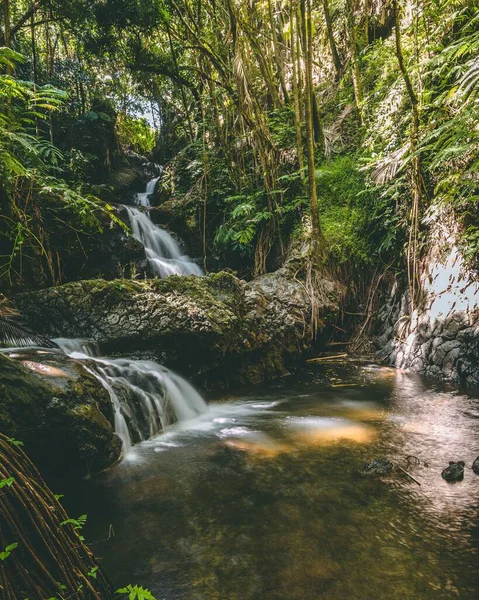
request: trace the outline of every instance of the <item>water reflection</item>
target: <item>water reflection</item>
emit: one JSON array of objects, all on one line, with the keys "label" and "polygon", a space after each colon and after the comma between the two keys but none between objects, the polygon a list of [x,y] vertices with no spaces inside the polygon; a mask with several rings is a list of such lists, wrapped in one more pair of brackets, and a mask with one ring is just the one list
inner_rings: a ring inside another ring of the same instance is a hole
[{"label": "water reflection", "polygon": [[[479,452],[478,400],[458,392],[391,369],[354,364],[315,366],[286,380],[212,406],[209,413],[138,447],[135,462],[126,462],[68,492],[71,511],[89,512],[88,537],[93,541],[103,539],[111,522],[117,537],[96,547],[116,585],[134,582],[150,588],[162,600],[371,600],[474,599],[479,596],[478,551],[479,478],[469,468]],[[399,473],[383,478],[362,476],[363,464],[376,456],[385,456],[411,473],[422,485]],[[451,485],[441,479],[441,472],[450,460],[464,460],[468,468],[463,482]]]}]

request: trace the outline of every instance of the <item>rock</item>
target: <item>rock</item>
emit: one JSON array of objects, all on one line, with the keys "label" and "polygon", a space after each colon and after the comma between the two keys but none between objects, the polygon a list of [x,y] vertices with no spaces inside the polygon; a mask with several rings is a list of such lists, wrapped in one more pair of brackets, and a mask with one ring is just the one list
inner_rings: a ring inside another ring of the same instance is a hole
[{"label": "rock", "polygon": [[[119,199],[130,201],[133,193],[143,191],[148,180],[158,175],[158,167],[149,161],[146,157],[139,155],[132,151],[128,151],[122,155],[120,165],[110,173],[106,181],[106,186],[110,187],[117,201]],[[105,200],[110,201],[110,198],[104,197]]]},{"label": "rock", "polygon": [[479,455],[475,460],[472,465],[472,468],[473,472],[477,475],[479,475]]},{"label": "rock", "polygon": [[16,354],[14,359],[0,353],[0,431],[8,436],[23,441],[25,450],[39,466],[60,476],[66,473],[76,472],[82,475],[101,470],[111,465],[119,458],[121,451],[121,441],[114,433],[111,423],[113,419],[110,397],[98,380],[86,371],[81,362],[71,359],[59,351],[37,353],[30,351]]},{"label": "rock", "polygon": [[464,469],[465,463],[462,461],[455,462],[450,460],[448,467],[442,471],[441,475],[443,479],[449,482],[453,482],[462,481],[464,476]]},{"label": "rock", "polygon": [[[17,308],[30,325],[52,337],[87,337],[97,340],[105,354],[113,352],[145,353],[162,363],[199,380],[206,385],[255,383],[284,374],[289,364],[295,361],[311,348],[311,339],[306,327],[310,320],[310,302],[303,285],[291,277],[286,267],[277,272],[247,283],[225,272],[202,277],[177,277],[143,281],[121,280],[110,281],[98,280],[76,282],[32,293],[18,295],[15,299]],[[339,286],[325,279],[319,317],[322,318],[338,308]]]},{"label": "rock", "polygon": [[448,319],[444,322],[444,325],[441,336],[449,340],[455,340],[460,330],[465,327],[463,320],[463,315],[458,314]]},{"label": "rock", "polygon": [[[123,277],[144,277],[148,272],[149,268],[143,244],[129,235],[117,224],[109,223],[107,219],[103,224],[103,232],[100,236],[95,232],[81,240],[81,244],[70,242],[62,233],[58,239],[62,239],[62,264],[64,280],[71,281],[101,277],[108,280]],[[117,216],[127,222],[126,211],[122,206],[116,209]]]},{"label": "rock", "polygon": [[392,472],[393,468],[393,463],[386,458],[382,457],[375,459],[368,463],[364,465],[363,473],[369,474],[386,475]]}]

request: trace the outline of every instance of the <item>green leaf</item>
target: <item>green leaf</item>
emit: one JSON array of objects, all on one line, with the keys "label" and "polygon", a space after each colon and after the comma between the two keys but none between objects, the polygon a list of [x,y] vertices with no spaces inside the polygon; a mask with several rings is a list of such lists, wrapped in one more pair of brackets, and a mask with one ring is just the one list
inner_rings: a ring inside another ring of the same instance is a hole
[{"label": "green leaf", "polygon": [[22,446],[25,444],[21,441],[17,440],[14,438],[7,438],[8,442],[15,446]]},{"label": "green leaf", "polygon": [[12,551],[18,547],[18,543],[14,541],[14,543],[8,545],[4,550],[5,551],[0,552],[0,560],[5,561],[12,552]]},{"label": "green leaf", "polygon": [[88,576],[93,578],[96,579],[97,577],[97,572],[99,568],[98,566],[95,566],[88,572]]},{"label": "green leaf", "polygon": [[123,588],[116,590],[116,594],[128,594],[128,600],[156,600],[156,599],[149,590],[140,586],[133,586],[130,584]]},{"label": "green leaf", "polygon": [[15,478],[14,477],[10,477],[5,479],[0,480],[0,489],[6,486],[11,487],[15,480]]}]

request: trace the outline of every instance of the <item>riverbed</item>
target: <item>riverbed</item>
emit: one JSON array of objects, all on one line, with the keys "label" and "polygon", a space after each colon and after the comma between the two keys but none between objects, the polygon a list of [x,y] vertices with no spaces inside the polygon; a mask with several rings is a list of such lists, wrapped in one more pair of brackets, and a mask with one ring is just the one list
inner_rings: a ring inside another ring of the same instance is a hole
[{"label": "riverbed", "polygon": [[[73,517],[86,512],[88,519],[84,534],[117,587],[131,583],[148,587],[158,600],[364,600],[478,599],[479,595],[479,479],[469,467],[479,454],[479,399],[456,388],[369,363],[349,362],[325,365],[313,364],[282,380],[213,400],[205,414],[135,447],[120,464],[90,479],[64,484],[64,503]],[[363,475],[364,464],[377,457],[387,457],[401,469],[383,477]],[[451,459],[466,462],[464,481],[450,485],[440,475]]]}]

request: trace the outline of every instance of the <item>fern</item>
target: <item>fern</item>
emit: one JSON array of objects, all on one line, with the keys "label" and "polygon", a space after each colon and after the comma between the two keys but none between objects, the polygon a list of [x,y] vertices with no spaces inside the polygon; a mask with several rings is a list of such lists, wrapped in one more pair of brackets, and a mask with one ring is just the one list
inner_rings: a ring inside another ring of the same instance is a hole
[{"label": "fern", "polygon": [[131,584],[123,588],[118,589],[116,592],[117,594],[128,595],[128,600],[156,600],[152,593],[147,589],[137,585],[133,586]]}]

